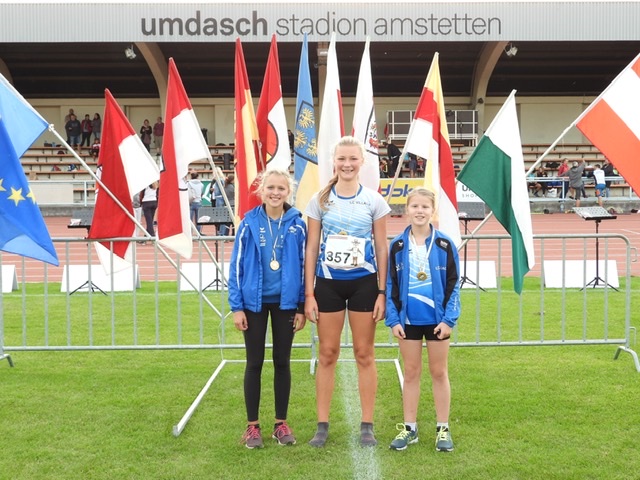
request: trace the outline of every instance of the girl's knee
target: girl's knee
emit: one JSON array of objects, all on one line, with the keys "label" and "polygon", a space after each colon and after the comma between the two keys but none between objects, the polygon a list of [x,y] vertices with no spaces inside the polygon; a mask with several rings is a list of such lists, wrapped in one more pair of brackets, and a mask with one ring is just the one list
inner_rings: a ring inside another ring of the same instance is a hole
[{"label": "girl's knee", "polygon": [[329,348],[325,347],[320,349],[319,353],[318,358],[320,365],[325,366],[332,366],[336,364],[339,356],[340,350],[339,348]]}]

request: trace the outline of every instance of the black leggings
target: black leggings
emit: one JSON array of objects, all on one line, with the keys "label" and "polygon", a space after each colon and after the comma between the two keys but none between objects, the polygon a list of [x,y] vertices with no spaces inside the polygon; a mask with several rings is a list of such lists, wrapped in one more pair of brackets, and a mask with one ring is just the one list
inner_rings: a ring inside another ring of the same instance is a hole
[{"label": "black leggings", "polygon": [[285,420],[287,416],[291,384],[290,357],[294,334],[293,329],[293,322],[296,312],[295,310],[280,310],[278,304],[263,304],[262,312],[257,313],[245,310],[245,314],[247,318],[248,329],[243,332],[245,342],[247,362],[244,377],[244,393],[248,422],[258,421],[261,389],[261,375],[265,354],[265,341],[269,313],[271,318],[273,350],[275,411],[275,418]]}]

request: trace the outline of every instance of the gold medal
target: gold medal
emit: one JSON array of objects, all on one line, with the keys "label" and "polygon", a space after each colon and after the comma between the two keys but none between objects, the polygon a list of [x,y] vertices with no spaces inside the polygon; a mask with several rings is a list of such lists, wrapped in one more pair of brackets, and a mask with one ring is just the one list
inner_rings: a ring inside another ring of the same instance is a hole
[{"label": "gold medal", "polygon": [[280,267],[280,265],[278,261],[274,259],[270,261],[270,267],[273,271],[277,271]]},{"label": "gold medal", "polygon": [[427,273],[423,271],[419,271],[416,276],[417,276],[417,279],[421,281],[424,281],[428,279],[428,275]]},{"label": "gold medal", "polygon": [[345,236],[347,235],[347,232],[344,230],[342,230],[337,234]]}]

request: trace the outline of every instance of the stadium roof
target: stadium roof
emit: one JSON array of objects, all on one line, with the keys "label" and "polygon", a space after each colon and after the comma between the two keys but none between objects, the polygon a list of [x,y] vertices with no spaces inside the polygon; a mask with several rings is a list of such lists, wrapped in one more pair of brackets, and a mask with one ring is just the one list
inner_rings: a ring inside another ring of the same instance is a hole
[{"label": "stadium roof", "polygon": [[[120,98],[157,98],[159,94],[155,80],[147,63],[134,44],[137,55],[132,61],[125,57],[123,43],[0,43],[0,56],[16,87],[27,98],[93,98],[103,96],[104,88],[108,88]],[[512,58],[503,53],[496,63],[487,86],[487,96],[506,96],[514,88],[520,96],[597,96],[625,66],[640,52],[640,41],[596,42],[575,42],[515,42],[519,52]],[[423,86],[434,52],[439,52],[443,89],[446,96],[471,97],[474,75],[486,42],[372,42],[370,47],[374,90],[376,96],[415,96]],[[234,42],[222,43],[157,43],[158,47],[166,59],[174,57],[185,86],[191,97],[229,98],[233,96]],[[336,42],[343,97],[355,95],[359,65],[364,42]],[[284,97],[296,96],[300,43],[283,42],[278,45]],[[260,92],[269,46],[269,42],[243,44],[251,87],[255,96]],[[309,49],[313,89],[318,95],[317,43],[311,42]]]}]

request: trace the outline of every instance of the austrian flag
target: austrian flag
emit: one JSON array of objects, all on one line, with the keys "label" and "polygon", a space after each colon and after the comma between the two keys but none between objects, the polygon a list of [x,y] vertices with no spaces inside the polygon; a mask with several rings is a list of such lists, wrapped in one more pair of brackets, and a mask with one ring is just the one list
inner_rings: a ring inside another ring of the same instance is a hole
[{"label": "austrian flag", "polygon": [[[155,162],[146,149],[109,90],[105,90],[105,106],[101,144],[98,162],[102,169],[100,180],[106,189],[116,198],[117,202],[108,194],[104,192],[97,196],[94,212],[94,221],[89,232],[88,238],[97,239],[121,237],[132,237],[135,232],[135,225],[132,219],[133,215],[132,199],[135,194],[159,179],[159,170]],[[106,272],[116,272],[130,266],[132,247],[132,243],[127,241],[115,241],[112,247],[110,242],[95,243],[99,258]],[[113,248],[114,258],[113,267],[110,265],[110,248]],[[119,257],[126,261],[126,265],[117,261],[114,257]]]},{"label": "austrian flag", "polygon": [[611,162],[626,181],[636,192],[640,192],[640,53],[616,78],[609,86],[587,109],[576,121],[576,126]]},{"label": "austrian flag", "polygon": [[158,207],[158,238],[160,243],[185,258],[191,258],[192,250],[191,220],[189,214],[189,201],[185,178],[188,173],[190,163],[199,160],[207,160],[212,163],[210,152],[202,133],[174,61],[170,58],[165,118],[167,122],[164,133],[162,150],[164,168],[161,174]]}]

